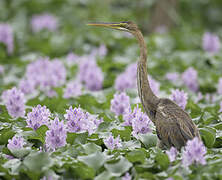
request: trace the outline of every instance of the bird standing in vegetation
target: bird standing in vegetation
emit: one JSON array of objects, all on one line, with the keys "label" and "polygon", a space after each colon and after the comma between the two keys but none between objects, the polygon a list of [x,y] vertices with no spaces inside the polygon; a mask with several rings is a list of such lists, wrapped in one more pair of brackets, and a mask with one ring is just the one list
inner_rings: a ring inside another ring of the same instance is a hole
[{"label": "bird standing in vegetation", "polygon": [[146,113],[155,125],[156,127],[156,132],[159,139],[159,148],[169,148],[173,146],[179,149],[186,144],[187,141],[192,139],[197,136],[200,139],[199,131],[193,122],[190,116],[179,106],[169,99],[165,98],[158,98],[152,91],[149,84],[147,70],[147,48],[142,34],[138,27],[135,23],[128,21],[129,22],[111,23],[91,23],[87,25],[100,26],[115,29],[128,32],[134,35],[138,42],[140,47],[140,58],[137,65],[137,81],[138,93],[142,104]]}]

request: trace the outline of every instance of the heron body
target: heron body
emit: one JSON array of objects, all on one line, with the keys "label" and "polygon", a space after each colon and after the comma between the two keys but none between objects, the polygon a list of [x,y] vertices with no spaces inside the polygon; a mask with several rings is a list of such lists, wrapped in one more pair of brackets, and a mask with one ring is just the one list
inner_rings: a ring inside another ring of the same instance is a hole
[{"label": "heron body", "polygon": [[160,142],[158,147],[165,148],[175,147],[179,149],[185,145],[187,141],[192,139],[196,137],[200,138],[199,132],[196,126],[193,122],[191,118],[187,113],[171,100],[166,98],[158,98],[152,91],[150,87],[148,79],[147,66],[147,48],[143,36],[141,32],[135,23],[128,21],[130,22],[110,23],[92,23],[87,25],[101,26],[128,32],[134,35],[138,42],[140,47],[140,58],[137,65],[137,81],[138,93],[142,104],[146,113],[151,120],[156,126],[156,131],[158,138]]}]

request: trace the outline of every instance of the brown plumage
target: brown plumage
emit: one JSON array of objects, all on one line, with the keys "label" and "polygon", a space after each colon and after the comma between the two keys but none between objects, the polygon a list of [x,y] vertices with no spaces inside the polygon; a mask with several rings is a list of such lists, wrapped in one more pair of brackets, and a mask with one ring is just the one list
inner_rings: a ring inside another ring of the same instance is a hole
[{"label": "brown plumage", "polygon": [[160,140],[159,147],[164,148],[169,148],[173,146],[179,149],[186,144],[187,141],[196,137],[200,138],[199,132],[197,128],[193,122],[190,116],[182,109],[179,106],[169,99],[163,98],[158,98],[152,91],[149,84],[147,70],[147,50],[142,33],[141,32],[135,23],[131,22],[122,22],[118,23],[92,23],[87,25],[101,26],[110,28],[129,32],[135,36],[139,44],[140,48],[140,58],[137,65],[137,79],[138,93],[142,104],[146,113],[155,125],[156,127],[156,132],[159,139]]}]

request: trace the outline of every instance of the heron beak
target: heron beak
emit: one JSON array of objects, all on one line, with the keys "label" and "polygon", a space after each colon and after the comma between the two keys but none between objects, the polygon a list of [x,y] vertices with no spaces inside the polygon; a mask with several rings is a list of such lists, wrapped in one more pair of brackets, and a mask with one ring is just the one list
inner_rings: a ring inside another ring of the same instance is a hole
[{"label": "heron beak", "polygon": [[88,23],[87,25],[91,26],[95,26],[104,27],[115,29],[123,31],[129,31],[126,27],[125,29],[126,23]]}]

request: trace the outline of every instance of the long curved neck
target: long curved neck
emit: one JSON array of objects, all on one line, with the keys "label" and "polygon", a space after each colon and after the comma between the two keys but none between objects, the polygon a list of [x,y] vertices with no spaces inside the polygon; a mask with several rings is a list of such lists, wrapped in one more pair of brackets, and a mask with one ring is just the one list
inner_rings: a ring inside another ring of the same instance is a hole
[{"label": "long curved neck", "polygon": [[150,87],[149,80],[148,82],[147,65],[147,49],[142,33],[138,30],[134,33],[133,33],[137,40],[138,40],[140,48],[140,58],[137,65],[137,83],[139,96],[143,105],[144,108],[149,117],[152,116],[151,114],[155,113],[159,99],[153,92]]}]

